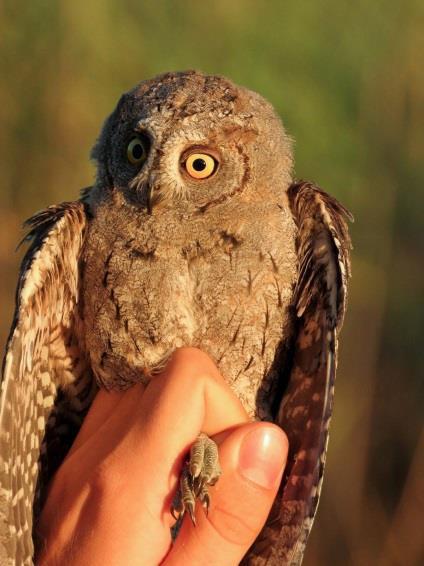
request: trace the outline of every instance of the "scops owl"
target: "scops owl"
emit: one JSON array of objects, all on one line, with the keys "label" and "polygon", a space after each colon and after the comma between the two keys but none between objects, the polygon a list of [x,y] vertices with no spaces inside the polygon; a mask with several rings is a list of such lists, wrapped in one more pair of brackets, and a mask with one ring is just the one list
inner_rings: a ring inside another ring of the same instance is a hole
[{"label": "scops owl", "polygon": [[266,525],[244,559],[246,565],[299,565],[316,509],[321,485],[333,396],[338,333],[344,313],[349,265],[348,211],[332,197],[310,182],[295,182],[292,177],[292,144],[272,106],[262,97],[223,78],[191,71],[165,74],[143,82],[122,96],[106,123],[91,154],[98,165],[95,185],[83,191],[80,200],[49,207],[28,220],[30,245],[22,264],[16,296],[16,308],[4,363],[1,404],[0,564],[32,564],[34,551],[33,530],[47,481],[65,456],[98,387],[121,390],[140,380],[154,379],[154,373],[176,348],[186,345],[200,347],[212,357],[252,418],[273,420],[288,433],[290,448],[285,476]]}]

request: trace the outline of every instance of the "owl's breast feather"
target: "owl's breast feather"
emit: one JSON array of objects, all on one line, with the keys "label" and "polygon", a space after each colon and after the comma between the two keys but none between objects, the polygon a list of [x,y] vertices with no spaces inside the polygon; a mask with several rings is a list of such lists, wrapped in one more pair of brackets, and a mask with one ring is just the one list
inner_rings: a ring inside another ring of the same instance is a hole
[{"label": "owl's breast feather", "polygon": [[84,290],[84,316],[87,346],[97,378],[107,387],[123,387],[162,366],[164,361],[179,346],[190,345],[202,348],[211,355],[250,413],[254,413],[258,388],[267,386],[276,351],[281,341],[290,338],[291,322],[288,310],[296,273],[295,232],[289,214],[285,219],[280,208],[263,205],[263,210],[256,208],[254,218],[248,206],[209,216],[208,222],[197,218],[183,224],[157,217],[155,224],[148,225],[126,218],[126,222],[116,219],[116,210],[98,214],[91,225],[85,253]]}]

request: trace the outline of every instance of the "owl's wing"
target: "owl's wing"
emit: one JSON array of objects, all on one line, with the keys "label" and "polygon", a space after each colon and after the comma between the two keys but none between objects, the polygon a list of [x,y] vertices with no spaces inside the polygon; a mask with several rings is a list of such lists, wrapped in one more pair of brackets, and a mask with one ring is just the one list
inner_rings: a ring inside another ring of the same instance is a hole
[{"label": "owl's wing", "polygon": [[342,324],[346,299],[346,286],[350,271],[349,251],[351,247],[346,220],[352,220],[350,213],[332,197],[317,187],[307,182],[299,182],[291,186],[288,192],[289,201],[297,226],[298,279],[294,294],[294,305],[297,318],[297,328],[289,379],[280,404],[276,420],[289,437],[289,454],[282,486],[265,527],[249,552],[246,564],[274,566],[288,565],[293,566],[301,564],[307,538],[312,526],[320,494],[324,468],[329,424],[332,411],[337,352],[337,334]]},{"label": "owl's wing", "polygon": [[69,422],[78,417],[91,388],[91,379],[77,340],[77,305],[79,297],[80,271],[79,261],[87,225],[87,218],[83,203],[78,201],[50,207],[34,216],[26,224],[31,230],[26,238],[31,244],[23,260],[16,295],[16,308],[3,366],[0,412],[0,564],[32,564],[33,550],[32,532],[33,526],[33,505],[36,509],[47,473],[47,464],[52,468],[57,462],[50,462],[52,453],[57,453],[56,449],[68,435],[74,434],[69,428]]}]

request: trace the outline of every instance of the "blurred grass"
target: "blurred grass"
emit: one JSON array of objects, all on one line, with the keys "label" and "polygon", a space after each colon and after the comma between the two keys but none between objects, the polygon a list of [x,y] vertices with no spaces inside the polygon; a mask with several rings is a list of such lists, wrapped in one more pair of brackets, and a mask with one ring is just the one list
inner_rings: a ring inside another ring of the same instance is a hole
[{"label": "blurred grass", "polygon": [[0,303],[1,307],[0,340],[4,344],[11,318],[18,265],[22,252],[13,253],[20,236],[19,223],[36,210],[54,202],[76,198],[80,188],[91,184],[94,172],[87,156],[102,123],[121,93],[140,80],[168,70],[192,68],[224,75],[263,94],[273,102],[296,141],[296,170],[298,177],[314,180],[342,200],[357,217],[352,229],[354,249],[350,306],[342,338],[335,411],[322,501],[304,565],[416,565],[424,563],[423,522],[424,518],[423,369],[421,330],[423,315],[423,266],[424,106],[424,5],[421,0],[325,1],[320,3],[240,0],[210,2],[117,0],[60,2],[11,0],[0,3],[0,154],[1,158],[0,207]]}]

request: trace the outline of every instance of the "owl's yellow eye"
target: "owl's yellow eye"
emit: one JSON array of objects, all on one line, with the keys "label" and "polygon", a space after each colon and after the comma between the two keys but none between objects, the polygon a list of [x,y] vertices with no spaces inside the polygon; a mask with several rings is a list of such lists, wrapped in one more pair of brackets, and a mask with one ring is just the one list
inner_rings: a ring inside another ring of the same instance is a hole
[{"label": "owl's yellow eye", "polygon": [[211,176],[215,171],[217,166],[217,162],[211,155],[204,153],[193,153],[189,155],[184,164],[185,169],[190,176],[195,179],[205,179]]},{"label": "owl's yellow eye", "polygon": [[143,163],[147,158],[149,146],[147,138],[137,136],[132,139],[128,145],[127,150],[127,157],[129,162],[135,165],[139,165]]}]

